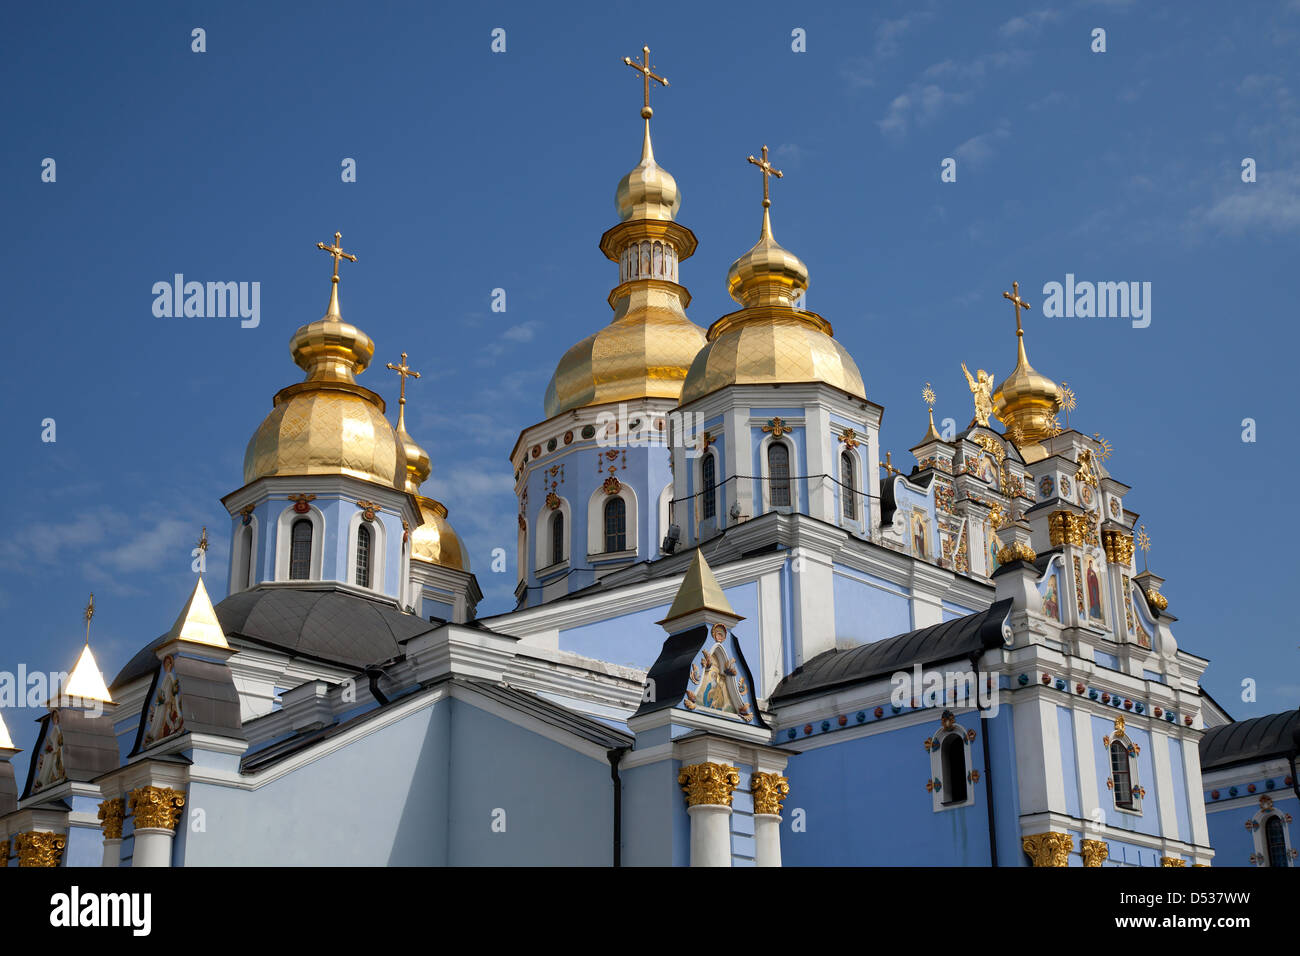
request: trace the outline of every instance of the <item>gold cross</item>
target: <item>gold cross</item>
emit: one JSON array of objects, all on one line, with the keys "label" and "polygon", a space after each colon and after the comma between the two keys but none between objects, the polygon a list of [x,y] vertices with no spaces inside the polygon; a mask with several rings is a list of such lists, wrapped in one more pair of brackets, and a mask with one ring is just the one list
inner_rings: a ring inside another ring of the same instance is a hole
[{"label": "gold cross", "polygon": [[642,74],[643,82],[643,108],[641,114],[643,118],[648,119],[654,114],[649,104],[649,97],[650,81],[654,80],[665,87],[669,86],[668,80],[654,72],[650,62],[650,52],[648,46],[643,46],[643,58],[641,63],[627,57],[622,58],[625,64]]},{"label": "gold cross", "polygon": [[769,186],[769,174],[780,178],[784,177],[782,171],[775,169],[768,160],[768,147],[764,144],[761,151],[762,159],[756,159],[752,154],[748,158],[748,162],[759,167],[763,175],[764,198],[763,203],[764,208],[770,207]]},{"label": "gold cross", "polygon": [[354,263],[357,261],[357,256],[344,252],[339,244],[341,237],[341,232],[334,233],[334,245],[328,246],[322,242],[317,243],[318,248],[327,252],[333,257],[334,261],[332,282],[337,283],[339,279],[338,268],[339,270],[340,259],[345,258]]},{"label": "gold cross", "polygon": [[887,475],[901,475],[901,471],[892,465],[892,453],[887,450],[885,462],[880,463],[879,467],[886,471]]},{"label": "gold cross", "polygon": [[417,379],[421,377],[419,372],[412,370],[407,364],[407,353],[403,352],[401,355],[401,365],[396,365],[392,363],[387,363],[387,368],[396,371],[401,377],[399,405],[405,405],[405,390],[406,380],[409,375]]},{"label": "gold cross", "polygon": [[207,549],[208,551],[209,543],[206,530],[206,526],[204,526],[201,531],[201,535],[195,547],[200,551],[205,553]]},{"label": "gold cross", "polygon": [[1018,282],[1013,282],[1013,293],[1003,292],[1003,297],[1013,302],[1015,309],[1018,336],[1023,336],[1020,314],[1020,308],[1029,309],[1033,307],[1031,305],[1020,298],[1018,290]]},{"label": "gold cross", "polygon": [[86,644],[89,645],[89,638],[90,624],[95,612],[93,592],[89,595],[89,600],[84,612],[84,617],[86,624]]}]

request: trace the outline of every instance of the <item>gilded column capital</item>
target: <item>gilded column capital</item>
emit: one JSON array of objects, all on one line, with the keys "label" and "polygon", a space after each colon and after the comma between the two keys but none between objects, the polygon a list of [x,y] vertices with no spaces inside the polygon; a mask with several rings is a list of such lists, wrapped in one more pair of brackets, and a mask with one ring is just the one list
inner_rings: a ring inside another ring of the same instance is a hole
[{"label": "gilded column capital", "polygon": [[1091,525],[1087,516],[1060,509],[1049,514],[1050,546],[1055,547],[1065,544],[1083,546],[1091,534]]},{"label": "gilded column capital", "polygon": [[1112,528],[1103,532],[1103,543],[1107,561],[1111,563],[1128,566],[1132,564],[1134,553],[1134,537]]},{"label": "gilded column capital", "polygon": [[10,841],[6,840],[0,842],[0,868],[4,868],[8,866],[8,862],[10,850]]},{"label": "gilded column capital", "polygon": [[730,807],[732,803],[732,792],[739,783],[739,773],[737,769],[728,765],[705,762],[683,767],[679,773],[678,782],[686,796],[688,807],[703,805],[717,805]]},{"label": "gilded column capital", "polygon": [[998,550],[996,557],[1000,566],[1016,561],[1023,561],[1032,562],[1036,560],[1037,555],[1030,545],[1023,542],[1017,541]]},{"label": "gilded column capital", "polygon": [[1085,867],[1101,867],[1103,863],[1108,857],[1108,843],[1098,840],[1082,839],[1081,844],[1081,852]]},{"label": "gilded column capital", "polygon": [[1058,833],[1050,832],[1023,837],[1023,850],[1031,859],[1034,867],[1064,867],[1068,865],[1068,857],[1072,847],[1072,837],[1068,834]]},{"label": "gilded column capital", "polygon": [[116,798],[103,801],[99,804],[98,817],[101,822],[103,832],[105,839],[121,839],[126,809],[124,798]]},{"label": "gilded column capital", "polygon": [[1186,863],[1184,860],[1178,857],[1173,857],[1165,856],[1161,858],[1161,867],[1185,867]]},{"label": "gilded column capital", "polygon": [[782,803],[789,792],[788,778],[775,773],[756,772],[751,775],[751,790],[753,797],[755,814],[763,814],[780,815]]},{"label": "gilded column capital", "polygon": [[15,848],[19,862],[19,867],[55,867],[59,865],[62,853],[66,846],[66,837],[60,834],[44,831],[30,831],[16,835]]},{"label": "gilded column capital", "polygon": [[146,786],[131,792],[129,803],[136,829],[153,828],[175,830],[185,799],[184,792],[169,788]]}]

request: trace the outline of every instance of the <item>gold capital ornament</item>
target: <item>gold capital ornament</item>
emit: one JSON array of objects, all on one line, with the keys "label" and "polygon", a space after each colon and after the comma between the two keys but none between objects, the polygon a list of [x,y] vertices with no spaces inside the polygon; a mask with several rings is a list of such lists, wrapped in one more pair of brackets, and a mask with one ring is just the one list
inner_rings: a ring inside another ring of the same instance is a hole
[{"label": "gold capital ornament", "polygon": [[703,805],[717,805],[730,807],[732,803],[732,792],[739,784],[739,773],[737,768],[727,765],[706,762],[683,767],[679,773],[678,782],[686,796],[688,807]]},{"label": "gold capital ornament", "polygon": [[1108,845],[1105,841],[1084,839],[1081,844],[1081,851],[1085,867],[1101,867],[1103,863],[1108,857]]},{"label": "gold capital ornament", "polygon": [[185,800],[185,792],[169,788],[146,786],[131,792],[129,804],[136,829],[162,829],[174,831],[180,816]]},{"label": "gold capital ornament", "polygon": [[1024,851],[1030,858],[1034,867],[1067,867],[1068,857],[1072,847],[1072,837],[1068,834],[1048,832],[1024,837],[1022,843]]},{"label": "gold capital ornament", "polygon": [[19,862],[19,867],[58,867],[62,853],[66,846],[66,837],[57,833],[42,831],[33,831],[19,834],[15,839],[15,848]]},{"label": "gold capital ornament", "polygon": [[1182,858],[1165,856],[1161,858],[1161,867],[1186,867],[1186,862]]},{"label": "gold capital ornament", "polygon": [[755,814],[780,815],[782,804],[789,792],[788,778],[775,773],[756,772],[751,775],[751,790],[753,797]]},{"label": "gold capital ornament", "polygon": [[8,862],[10,851],[10,841],[6,840],[0,842],[0,868],[5,868],[8,866]]},{"label": "gold capital ornament", "polygon": [[126,809],[124,797],[101,801],[98,811],[98,817],[102,824],[103,834],[106,839],[121,839]]}]

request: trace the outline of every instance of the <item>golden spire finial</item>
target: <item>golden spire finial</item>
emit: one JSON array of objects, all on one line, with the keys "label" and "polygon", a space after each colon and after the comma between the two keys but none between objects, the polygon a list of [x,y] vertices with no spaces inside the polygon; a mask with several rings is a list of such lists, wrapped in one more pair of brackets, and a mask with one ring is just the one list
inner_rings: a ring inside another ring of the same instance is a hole
[{"label": "golden spire finial", "polygon": [[345,252],[340,246],[341,232],[335,232],[333,245],[328,246],[321,241],[316,244],[319,249],[325,251],[333,257],[332,289],[329,307],[327,314],[341,317],[338,301],[337,289],[339,281],[339,270],[340,260],[345,258],[354,263],[358,260],[355,255]]},{"label": "golden spire finial", "polygon": [[396,371],[399,375],[401,380],[399,396],[399,430],[404,428],[404,405],[406,404],[405,393],[406,381],[408,377],[421,378],[420,373],[410,368],[407,363],[408,353],[402,352],[400,364],[387,363],[387,368]]},{"label": "golden spire finial", "polygon": [[752,155],[747,157],[748,162],[758,167],[763,175],[763,203],[764,213],[762,231],[763,237],[772,238],[769,209],[771,205],[769,183],[769,177],[783,178],[783,172],[773,167],[768,159],[768,145],[763,145],[761,151],[761,160]]},{"label": "golden spire finial", "polygon": [[89,636],[90,624],[95,612],[93,593],[90,593],[88,602],[83,613],[86,626],[86,644],[89,645]]},{"label": "golden spire finial", "polygon": [[923,401],[927,404],[929,415],[929,424],[927,432],[923,438],[921,444],[936,440],[942,440],[942,436],[938,432],[934,424],[933,417],[933,410],[936,399],[931,383],[927,382],[923,390],[922,395]]},{"label": "golden spire finial", "polygon": [[1147,555],[1151,546],[1151,540],[1145,529],[1145,525],[1139,526],[1139,533],[1137,539],[1137,547],[1143,552],[1144,560],[1144,572],[1148,571],[1147,562]]},{"label": "golden spire finial", "polygon": [[209,542],[205,525],[201,530],[201,534],[199,539],[196,544],[196,548],[201,552],[206,552],[209,547]]},{"label": "golden spire finial", "polygon": [[1018,290],[1018,282],[1013,281],[1013,292],[1009,293],[1005,291],[1002,293],[1004,297],[1012,302],[1014,306],[1017,325],[1017,333],[1018,337],[1023,337],[1023,330],[1020,315],[1020,309],[1023,308],[1027,310],[1033,307],[1031,305],[1020,298]]}]

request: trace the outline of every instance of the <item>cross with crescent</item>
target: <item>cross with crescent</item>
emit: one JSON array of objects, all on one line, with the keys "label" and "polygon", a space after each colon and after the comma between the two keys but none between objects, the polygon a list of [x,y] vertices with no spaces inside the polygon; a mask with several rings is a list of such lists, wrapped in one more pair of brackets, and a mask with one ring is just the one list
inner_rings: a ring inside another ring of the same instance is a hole
[{"label": "cross with crescent", "polygon": [[345,258],[354,263],[357,261],[357,256],[344,252],[339,243],[341,236],[341,232],[334,233],[334,245],[328,246],[322,242],[317,243],[318,248],[330,254],[334,260],[332,282],[336,283],[340,280],[338,270],[341,259]]},{"label": "cross with crescent", "polygon": [[1009,293],[1004,290],[1003,297],[1013,302],[1015,309],[1018,336],[1023,336],[1023,332],[1021,324],[1020,309],[1023,308],[1027,310],[1033,307],[1031,305],[1020,298],[1018,290],[1018,282],[1013,281],[1013,292]]},{"label": "cross with crescent", "polygon": [[399,401],[399,405],[405,405],[405,392],[406,380],[409,375],[417,379],[421,377],[419,372],[412,370],[407,364],[408,353],[403,352],[401,355],[401,361],[400,365],[391,363],[387,363],[387,368],[398,372],[401,378]]},{"label": "cross with crescent", "polygon": [[778,178],[784,177],[782,171],[774,168],[768,160],[768,145],[763,145],[761,152],[762,159],[756,159],[752,154],[748,158],[748,162],[759,167],[762,173],[764,194],[763,203],[764,208],[770,207],[769,184],[769,176],[773,175]]},{"label": "cross with crescent", "polygon": [[650,81],[654,80],[665,87],[669,86],[668,80],[654,72],[650,62],[650,51],[648,46],[643,46],[643,57],[640,63],[628,57],[623,58],[624,63],[642,74],[643,82],[643,102],[642,117],[648,119],[652,116],[653,112],[649,104],[649,97]]}]

